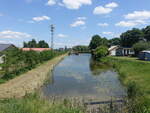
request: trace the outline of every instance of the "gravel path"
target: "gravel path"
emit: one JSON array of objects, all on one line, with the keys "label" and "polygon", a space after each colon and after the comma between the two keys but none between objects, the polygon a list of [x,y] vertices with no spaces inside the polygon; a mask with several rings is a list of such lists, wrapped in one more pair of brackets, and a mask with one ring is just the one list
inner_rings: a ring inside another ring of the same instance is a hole
[{"label": "gravel path", "polygon": [[62,59],[67,55],[65,54],[66,55],[59,56],[43,64],[32,70],[27,72],[27,73],[21,75],[5,83],[0,85],[0,99],[9,98],[19,98],[24,96],[28,93],[34,92],[35,90],[36,89],[37,89],[42,86],[46,79],[47,79],[48,75],[49,72],[52,71],[53,67]]}]

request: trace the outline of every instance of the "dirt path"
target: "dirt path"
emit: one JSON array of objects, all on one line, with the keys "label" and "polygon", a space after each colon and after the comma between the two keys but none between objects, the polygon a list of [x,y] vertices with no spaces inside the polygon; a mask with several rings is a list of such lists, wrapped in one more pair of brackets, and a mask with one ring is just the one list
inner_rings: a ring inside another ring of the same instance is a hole
[{"label": "dirt path", "polygon": [[67,55],[64,55],[57,57],[43,64],[32,70],[27,72],[28,73],[22,74],[22,75],[15,78],[5,83],[0,85],[0,97],[1,99],[8,98],[13,98],[13,97],[17,98],[25,96],[27,93],[31,93],[32,92],[36,89],[43,85],[43,84],[45,81],[47,77],[47,75],[59,61],[65,57]]}]

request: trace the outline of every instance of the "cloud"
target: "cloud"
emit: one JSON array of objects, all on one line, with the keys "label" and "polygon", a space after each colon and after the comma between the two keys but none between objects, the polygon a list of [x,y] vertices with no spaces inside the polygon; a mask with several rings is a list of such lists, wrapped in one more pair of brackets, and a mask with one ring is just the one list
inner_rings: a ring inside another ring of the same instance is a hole
[{"label": "cloud", "polygon": [[74,27],[76,27],[85,25],[85,20],[88,18],[84,17],[78,17],[75,22],[74,22],[69,26]]},{"label": "cloud", "polygon": [[91,5],[92,4],[92,0],[64,0],[62,1],[65,7],[69,9],[79,9],[81,6],[86,5]]},{"label": "cloud", "polygon": [[118,7],[118,4],[114,2],[110,3],[109,3],[104,6],[110,8],[114,8]]},{"label": "cloud", "polygon": [[111,32],[102,32],[102,34],[107,35],[113,35],[115,33]]},{"label": "cloud", "polygon": [[116,26],[125,27],[134,27],[138,25],[145,24],[146,24],[146,22],[142,20],[135,20],[131,21],[120,21],[120,22],[115,24]]},{"label": "cloud", "polygon": [[79,20],[75,21],[72,25],[71,23],[71,27],[75,27],[83,25],[85,25],[85,21],[81,20]]},{"label": "cloud", "polygon": [[88,18],[84,17],[79,17],[76,19],[81,20],[86,20]]},{"label": "cloud", "polygon": [[37,22],[46,20],[50,20],[50,17],[46,16],[42,16],[38,17],[33,17],[32,20]]},{"label": "cloud", "polygon": [[102,14],[107,14],[113,11],[112,10],[111,8],[106,8],[102,6],[99,6],[95,8],[93,12],[93,13],[97,15]]},{"label": "cloud", "polygon": [[94,9],[93,14],[98,15],[111,13],[112,12],[114,8],[118,7],[118,4],[114,2],[110,3],[109,3],[104,6],[99,6]]},{"label": "cloud", "polygon": [[5,39],[16,39],[29,38],[31,37],[31,35],[26,33],[21,32],[17,32],[9,30],[4,30],[6,31],[1,31],[0,34],[0,38]]},{"label": "cloud", "polygon": [[135,11],[132,13],[128,13],[130,14],[125,15],[125,19],[137,19],[135,20],[139,19],[137,20],[143,20],[150,19],[150,11]]},{"label": "cloud", "polygon": [[48,0],[47,4],[45,4],[51,6],[56,4],[56,0]]},{"label": "cloud", "polygon": [[64,38],[69,37],[67,35],[63,34],[58,34],[57,36],[60,38]]},{"label": "cloud", "polygon": [[110,25],[107,23],[98,23],[98,26],[102,27],[106,27]]}]

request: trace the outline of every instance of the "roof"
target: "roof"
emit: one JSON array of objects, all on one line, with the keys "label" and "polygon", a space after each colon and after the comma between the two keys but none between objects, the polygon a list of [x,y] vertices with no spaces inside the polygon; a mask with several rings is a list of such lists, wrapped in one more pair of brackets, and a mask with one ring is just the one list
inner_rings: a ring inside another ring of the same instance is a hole
[{"label": "roof", "polygon": [[142,52],[146,53],[150,53],[150,51],[146,50],[142,51]]},{"label": "roof", "polygon": [[7,49],[11,46],[15,46],[12,44],[0,44],[0,52],[1,52]]},{"label": "roof", "polygon": [[23,51],[32,51],[30,50],[39,52],[51,50],[51,48],[22,48]]},{"label": "roof", "polygon": [[118,48],[118,46],[112,46],[107,50],[111,51]]}]

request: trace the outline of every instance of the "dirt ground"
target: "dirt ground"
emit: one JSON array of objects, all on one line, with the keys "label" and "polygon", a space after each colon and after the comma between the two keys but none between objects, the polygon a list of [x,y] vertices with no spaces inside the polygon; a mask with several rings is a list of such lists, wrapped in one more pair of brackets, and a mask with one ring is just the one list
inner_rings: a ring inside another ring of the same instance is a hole
[{"label": "dirt ground", "polygon": [[55,65],[62,59],[67,55],[61,55],[63,56],[59,56],[43,64],[42,64],[36,68],[21,75],[5,83],[0,85],[0,99],[11,98],[19,98],[24,96],[28,93],[34,92],[35,90],[36,89],[37,89],[42,86],[50,73]]}]

